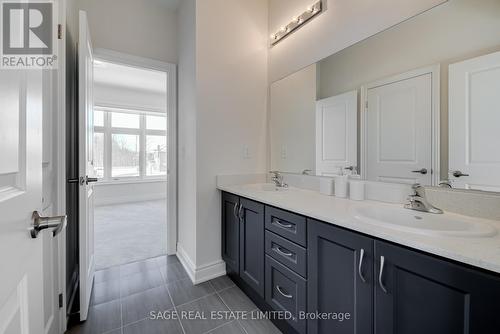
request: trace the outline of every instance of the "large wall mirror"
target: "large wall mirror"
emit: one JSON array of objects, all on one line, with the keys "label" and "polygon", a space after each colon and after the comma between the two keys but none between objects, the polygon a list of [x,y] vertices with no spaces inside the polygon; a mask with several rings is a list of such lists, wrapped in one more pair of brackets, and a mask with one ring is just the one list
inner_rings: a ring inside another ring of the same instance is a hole
[{"label": "large wall mirror", "polygon": [[426,186],[449,184],[454,188],[500,191],[500,2],[496,0],[451,0],[443,4],[272,83],[270,87],[270,141],[271,169],[284,172],[326,176],[359,173],[365,180],[404,183],[419,183]]}]

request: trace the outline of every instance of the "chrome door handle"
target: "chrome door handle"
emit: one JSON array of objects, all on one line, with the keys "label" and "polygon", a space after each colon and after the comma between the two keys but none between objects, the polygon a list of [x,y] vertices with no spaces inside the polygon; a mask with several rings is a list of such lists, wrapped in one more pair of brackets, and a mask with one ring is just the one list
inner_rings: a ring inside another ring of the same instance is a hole
[{"label": "chrome door handle", "polygon": [[275,251],[284,256],[288,257],[292,257],[294,255],[292,254],[294,253],[290,252],[283,251],[281,247],[279,246],[274,247]]},{"label": "chrome door handle", "polygon": [[293,225],[291,224],[285,224],[283,223],[279,220],[275,218],[274,220],[273,218],[273,222],[278,225],[284,228],[289,229],[293,228]]},{"label": "chrome door handle", "polygon": [[385,262],[385,258],[386,257],[382,256],[380,258],[380,267],[378,281],[379,281],[379,285],[383,292],[387,294],[388,292],[386,288],[383,283],[383,274]]},{"label": "chrome door handle", "polygon": [[429,172],[428,171],[426,168],[421,168],[423,169],[417,170],[412,171],[412,173],[419,173],[425,175]]},{"label": "chrome door handle", "polygon": [[278,285],[276,285],[276,290],[284,297],[289,299],[293,298],[293,296],[282,291],[281,287]]},{"label": "chrome door handle", "polygon": [[39,215],[38,211],[34,211],[32,215],[32,219],[34,220],[33,225],[30,229],[30,234],[32,238],[37,238],[39,232],[45,229],[53,228],[53,236],[55,236],[61,232],[65,227],[67,223],[67,216],[65,215],[59,216],[43,217]]},{"label": "chrome door handle", "polygon": [[361,249],[360,252],[360,258],[358,268],[358,274],[363,283],[366,283],[366,278],[363,276],[362,269],[364,257],[364,253],[365,253],[364,249]]},{"label": "chrome door handle", "polygon": [[98,178],[94,178],[86,176],[85,178],[85,182],[88,186],[89,183],[98,182]]},{"label": "chrome door handle", "polygon": [[455,171],[454,172],[453,170],[452,175],[457,178],[465,176],[471,176],[468,174],[462,173],[461,171],[457,170]]}]

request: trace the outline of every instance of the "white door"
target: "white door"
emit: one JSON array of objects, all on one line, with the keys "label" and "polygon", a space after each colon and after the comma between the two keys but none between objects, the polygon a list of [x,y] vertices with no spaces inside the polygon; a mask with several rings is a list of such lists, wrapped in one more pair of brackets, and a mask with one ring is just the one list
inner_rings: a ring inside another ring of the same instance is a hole
[{"label": "white door", "polygon": [[420,75],[400,76],[394,80],[389,80],[379,85],[369,85],[366,94],[367,103],[365,114],[364,132],[365,136],[363,154],[366,160],[363,164],[364,168],[363,174],[367,180],[376,181],[428,185],[432,184],[433,163],[432,154],[433,137],[432,122],[432,105],[433,99],[432,88],[433,82],[432,73],[427,73]]},{"label": "white door", "polygon": [[320,100],[316,102],[316,175],[330,176],[337,175],[346,168],[357,168],[357,115],[358,107],[357,90]]},{"label": "white door", "polygon": [[93,54],[86,13],[80,10],[79,17],[79,39],[78,52],[79,90],[79,174],[80,178],[79,197],[79,231],[80,287],[80,320],[86,320],[88,312],[93,283],[95,267],[94,252],[94,189],[93,182],[97,181],[95,174],[93,163]]},{"label": "white door", "polygon": [[499,98],[500,88],[500,52],[499,52],[450,65],[449,70],[449,165],[450,173],[449,177],[454,187],[461,188],[494,191],[500,191],[500,102]]},{"label": "white door", "polygon": [[32,215],[35,210],[41,210],[42,184],[42,71],[34,70],[1,70],[0,75],[0,232],[0,266],[1,270],[0,299],[0,333],[25,334],[44,333],[42,265],[43,258],[42,238],[31,238],[28,229],[33,223]]}]

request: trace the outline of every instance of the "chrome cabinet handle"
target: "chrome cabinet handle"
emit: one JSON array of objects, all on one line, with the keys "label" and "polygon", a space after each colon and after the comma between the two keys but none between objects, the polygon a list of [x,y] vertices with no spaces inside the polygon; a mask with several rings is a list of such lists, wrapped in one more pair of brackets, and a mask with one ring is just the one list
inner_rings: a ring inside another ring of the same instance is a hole
[{"label": "chrome cabinet handle", "polygon": [[417,170],[412,171],[412,173],[419,173],[425,175],[429,172],[428,171],[426,168],[421,168],[423,169]]},{"label": "chrome cabinet handle", "polygon": [[363,283],[366,283],[366,278],[363,276],[362,269],[364,257],[364,253],[365,253],[364,249],[361,249],[360,252],[360,258],[358,268],[358,272],[359,276]]},{"label": "chrome cabinet handle", "polygon": [[469,174],[462,173],[461,171],[457,170],[455,171],[454,172],[453,170],[452,175],[457,178],[461,177],[470,176]]},{"label": "chrome cabinet handle", "polygon": [[237,212],[238,206],[240,204],[236,203],[235,202],[233,210],[233,214],[235,217],[235,218],[239,219]]},{"label": "chrome cabinet handle", "polygon": [[293,256],[293,253],[291,252],[287,252],[283,251],[281,247],[280,246],[276,246],[274,249],[275,251],[284,256],[291,257]]},{"label": "chrome cabinet handle", "polygon": [[276,288],[279,293],[284,297],[289,299],[293,298],[293,296],[282,291],[281,287],[278,285],[276,285]]},{"label": "chrome cabinet handle", "polygon": [[290,224],[285,224],[283,223],[279,220],[275,218],[274,220],[273,218],[273,222],[278,225],[284,228],[289,229],[293,228],[294,225]]},{"label": "chrome cabinet handle", "polygon": [[65,215],[59,216],[43,217],[39,215],[38,211],[34,211],[32,215],[33,223],[32,227],[29,230],[32,238],[37,238],[39,232],[45,229],[53,228],[53,235],[54,237],[62,231],[65,227],[67,223],[67,216]]},{"label": "chrome cabinet handle", "polygon": [[241,221],[243,221],[243,207],[241,203],[240,204],[238,212],[238,216]]},{"label": "chrome cabinet handle", "polygon": [[380,258],[380,267],[378,281],[379,281],[379,285],[383,292],[387,294],[388,293],[386,288],[383,283],[382,278],[383,280],[383,273],[385,262],[385,258],[386,257],[382,256]]}]

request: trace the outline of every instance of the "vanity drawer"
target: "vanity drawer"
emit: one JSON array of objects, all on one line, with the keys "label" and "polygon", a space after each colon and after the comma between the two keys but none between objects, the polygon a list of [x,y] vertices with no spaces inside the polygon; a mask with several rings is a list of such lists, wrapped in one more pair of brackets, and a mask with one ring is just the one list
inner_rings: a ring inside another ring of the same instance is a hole
[{"label": "vanity drawer", "polygon": [[265,228],[275,233],[304,247],[306,247],[306,218],[302,216],[286,211],[271,207],[266,206],[265,211]]},{"label": "vanity drawer", "polygon": [[296,329],[298,333],[305,333],[307,320],[299,320],[299,312],[306,312],[306,280],[269,256],[266,255],[265,271],[266,275],[266,294],[266,301],[275,311],[291,312],[291,317],[287,321],[292,327]]},{"label": "vanity drawer", "polygon": [[306,278],[307,261],[306,263],[307,253],[306,249],[273,233],[269,231],[265,231],[265,252],[276,260],[302,276]]}]

